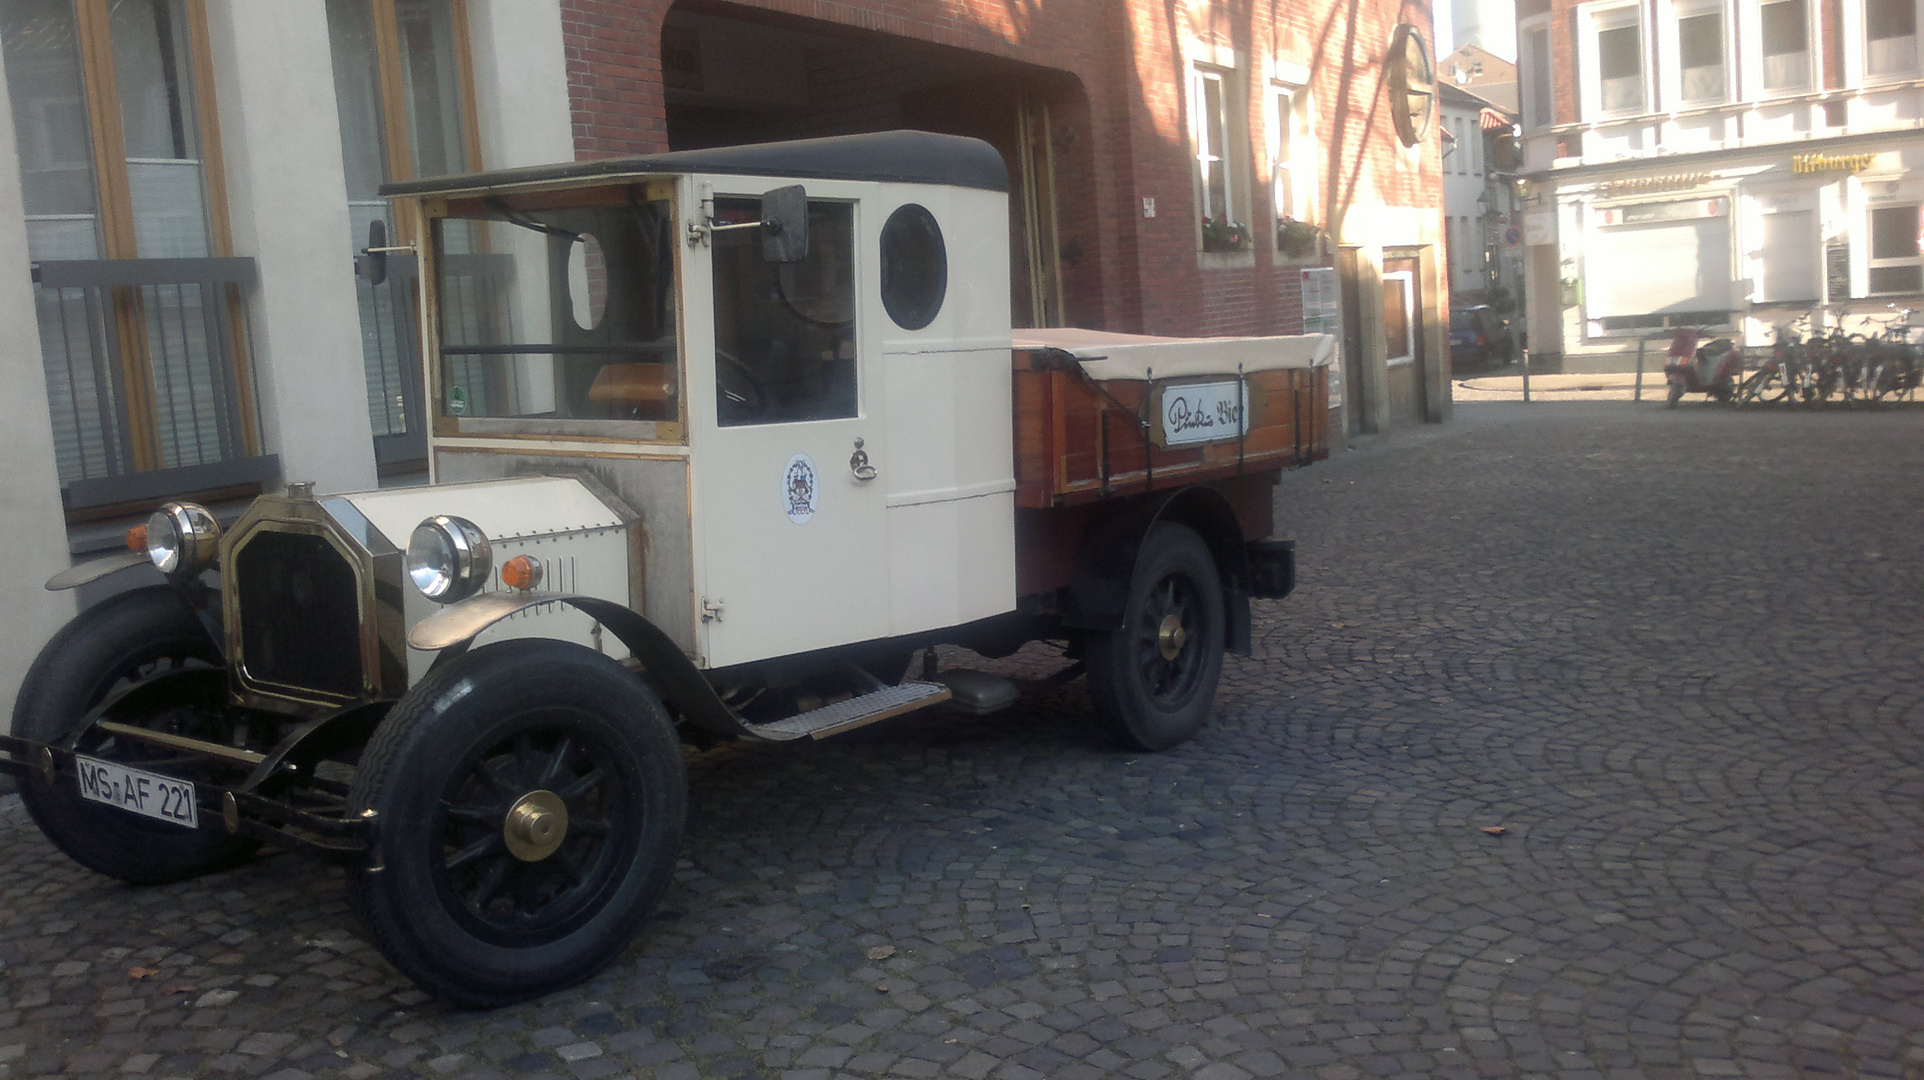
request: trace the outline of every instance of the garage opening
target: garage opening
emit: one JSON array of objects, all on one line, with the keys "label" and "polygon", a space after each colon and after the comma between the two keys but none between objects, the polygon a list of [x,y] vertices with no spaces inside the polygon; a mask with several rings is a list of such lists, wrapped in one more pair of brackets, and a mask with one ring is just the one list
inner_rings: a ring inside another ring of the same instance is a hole
[{"label": "garage opening", "polygon": [[1001,152],[1011,177],[1012,322],[1019,327],[1059,326],[1077,317],[1074,290],[1064,287],[1065,266],[1072,277],[1082,254],[1077,244],[1066,245],[1057,188],[1087,174],[1084,142],[1073,137],[1087,108],[1080,82],[1068,73],[955,48],[706,0],[681,0],[665,16],[661,50],[669,150],[680,150],[908,128],[981,138]]}]

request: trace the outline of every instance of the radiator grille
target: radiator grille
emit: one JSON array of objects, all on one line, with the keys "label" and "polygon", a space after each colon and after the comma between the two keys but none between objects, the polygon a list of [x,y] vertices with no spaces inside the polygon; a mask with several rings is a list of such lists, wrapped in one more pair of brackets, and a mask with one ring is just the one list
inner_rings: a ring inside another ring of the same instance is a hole
[{"label": "radiator grille", "polygon": [[343,697],[359,697],[363,684],[360,643],[359,586],[352,567],[323,537],[311,534],[267,532],[251,537],[238,552],[235,568],[243,664],[249,679]]}]

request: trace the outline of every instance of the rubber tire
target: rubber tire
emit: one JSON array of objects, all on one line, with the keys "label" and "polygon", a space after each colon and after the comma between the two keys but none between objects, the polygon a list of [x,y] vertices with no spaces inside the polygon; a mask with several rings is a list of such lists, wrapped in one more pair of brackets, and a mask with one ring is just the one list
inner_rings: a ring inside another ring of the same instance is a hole
[{"label": "rubber tire", "polygon": [[[348,871],[347,896],[378,949],[395,967],[425,989],[462,1006],[493,1007],[519,1002],[586,980],[621,954],[671,883],[687,810],[687,795],[681,749],[661,700],[634,674],[598,652],[568,642],[513,639],[474,650],[432,673],[395,704],[365,751],[348,800],[353,812],[377,811],[376,871],[359,866]],[[442,793],[468,754],[495,746],[520,720],[557,709],[571,710],[574,719],[613,752],[602,762],[629,791],[637,790],[641,822],[637,848],[583,923],[550,941],[515,947],[486,941],[455,919],[422,854],[442,850],[436,819]]]},{"label": "rubber tire", "polygon": [[[1089,688],[1098,721],[1123,747],[1148,753],[1168,749],[1190,739],[1210,718],[1221,670],[1226,636],[1225,600],[1216,564],[1206,544],[1192,529],[1170,522],[1158,522],[1151,528],[1136,556],[1122,629],[1088,634],[1084,646]],[[1132,661],[1134,638],[1148,628],[1139,624],[1146,616],[1153,591],[1173,574],[1188,580],[1201,604],[1201,615],[1184,650],[1197,649],[1202,666],[1193,684],[1177,702],[1156,702],[1144,682],[1140,666]]]},{"label": "rubber tire", "polygon": [[1666,408],[1676,408],[1684,393],[1684,387],[1679,383],[1670,383],[1667,396]]},{"label": "rubber tire", "polygon": [[[11,730],[17,737],[53,744],[124,679],[155,661],[196,660],[217,668],[224,662],[198,618],[169,586],[154,586],[121,593],[81,613],[50,640],[30,667],[15,702]],[[66,855],[91,870],[134,884],[157,884],[190,878],[239,863],[254,852],[260,843],[227,834],[217,820],[191,831],[81,799],[72,779],[64,776],[50,788],[37,772],[20,777],[22,799],[35,824]]]}]

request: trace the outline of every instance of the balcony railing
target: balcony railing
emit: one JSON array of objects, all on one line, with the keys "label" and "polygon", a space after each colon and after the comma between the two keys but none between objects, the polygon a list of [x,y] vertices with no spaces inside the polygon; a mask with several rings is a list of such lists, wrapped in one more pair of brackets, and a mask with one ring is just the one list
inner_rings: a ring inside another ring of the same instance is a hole
[{"label": "balcony railing", "polygon": [[418,261],[413,255],[389,255],[385,280],[377,286],[357,273],[356,281],[370,417],[377,463],[383,470],[407,469],[426,460],[426,437],[416,319]]},{"label": "balcony railing", "polygon": [[244,297],[257,278],[252,258],[226,258],[46,261],[34,264],[36,308],[63,501],[75,512],[184,494],[258,486],[278,476],[278,457],[260,453],[254,418],[258,411],[246,360],[252,350]]}]

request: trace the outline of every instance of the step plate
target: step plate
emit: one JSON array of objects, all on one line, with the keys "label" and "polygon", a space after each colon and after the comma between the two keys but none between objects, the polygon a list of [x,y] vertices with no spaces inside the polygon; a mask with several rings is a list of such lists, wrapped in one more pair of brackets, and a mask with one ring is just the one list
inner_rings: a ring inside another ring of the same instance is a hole
[{"label": "step plate", "polygon": [[755,726],[756,733],[772,740],[783,741],[805,737],[822,738],[948,700],[952,694],[946,686],[928,683],[908,682],[855,697],[780,721]]}]

